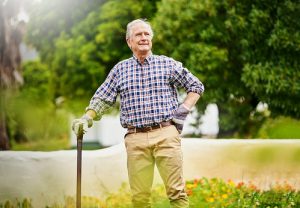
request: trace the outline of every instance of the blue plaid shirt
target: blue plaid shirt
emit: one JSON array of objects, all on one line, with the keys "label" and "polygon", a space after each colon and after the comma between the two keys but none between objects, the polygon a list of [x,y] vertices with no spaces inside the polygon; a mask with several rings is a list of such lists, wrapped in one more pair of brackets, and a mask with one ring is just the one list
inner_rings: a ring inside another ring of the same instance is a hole
[{"label": "blue plaid shirt", "polygon": [[174,114],[178,107],[177,92],[176,88],[180,87],[184,88],[186,92],[194,92],[202,95],[204,88],[203,84],[193,75],[177,61],[171,58],[165,56],[149,55],[142,65],[135,56],[120,62],[111,70],[105,81],[97,90],[91,100],[89,105],[86,110],[94,110],[97,116],[94,120],[99,120],[105,111],[115,103],[118,93],[120,96],[120,120],[121,124],[124,128],[129,127],[143,127],[148,126],[172,119]]}]

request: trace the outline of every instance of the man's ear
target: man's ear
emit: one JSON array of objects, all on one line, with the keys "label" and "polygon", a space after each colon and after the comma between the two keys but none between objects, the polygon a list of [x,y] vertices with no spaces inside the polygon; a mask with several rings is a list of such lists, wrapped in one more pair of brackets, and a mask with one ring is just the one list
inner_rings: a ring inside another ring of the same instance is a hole
[{"label": "man's ear", "polygon": [[131,45],[129,37],[128,39],[126,39],[127,44],[130,49],[131,49]]}]

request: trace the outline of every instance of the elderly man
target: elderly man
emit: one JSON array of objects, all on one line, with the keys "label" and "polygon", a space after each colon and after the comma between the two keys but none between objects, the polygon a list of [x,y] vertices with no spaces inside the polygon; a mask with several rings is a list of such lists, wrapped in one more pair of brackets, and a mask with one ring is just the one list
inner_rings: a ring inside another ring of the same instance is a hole
[{"label": "elderly man", "polygon": [[[132,192],[132,199],[133,207],[142,208],[151,207],[150,199],[153,180],[154,168],[155,163],[166,187],[167,195],[170,201],[171,207],[189,207],[188,199],[185,189],[185,185],[183,177],[181,142],[180,134],[183,128],[184,121],[190,110],[195,104],[204,90],[203,84],[177,61],[171,58],[152,54],[152,44],[153,32],[149,23],[141,19],[137,19],[127,24],[126,40],[129,47],[133,53],[132,57],[122,61],[115,65],[104,82],[97,90],[86,109],[86,113],[79,119],[73,120],[73,129],[77,135],[79,125],[84,123],[84,126],[91,127],[94,120],[99,120],[105,111],[115,103],[117,95],[120,95],[120,121],[122,126],[128,130],[125,136],[125,144],[127,152],[127,164],[130,187]],[[176,87],[182,88],[188,93],[183,103],[179,105],[177,97]]]}]

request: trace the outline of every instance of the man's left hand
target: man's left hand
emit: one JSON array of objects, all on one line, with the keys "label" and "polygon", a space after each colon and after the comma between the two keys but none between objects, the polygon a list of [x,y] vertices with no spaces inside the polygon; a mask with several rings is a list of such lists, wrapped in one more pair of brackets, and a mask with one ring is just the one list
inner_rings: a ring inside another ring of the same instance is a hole
[{"label": "man's left hand", "polygon": [[184,104],[181,104],[178,108],[174,115],[173,119],[171,120],[174,122],[177,129],[179,133],[181,133],[183,129],[184,121],[185,123],[186,118],[190,111]]}]

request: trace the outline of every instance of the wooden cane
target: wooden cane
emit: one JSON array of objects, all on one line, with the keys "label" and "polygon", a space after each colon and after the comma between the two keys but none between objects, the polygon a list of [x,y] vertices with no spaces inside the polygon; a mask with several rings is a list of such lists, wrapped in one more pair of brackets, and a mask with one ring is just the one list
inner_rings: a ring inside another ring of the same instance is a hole
[{"label": "wooden cane", "polygon": [[82,150],[83,132],[83,125],[80,125],[79,128],[77,138],[77,182],[76,199],[76,208],[81,208],[81,179],[82,161]]}]

